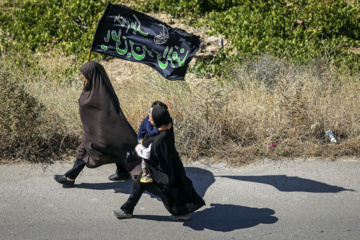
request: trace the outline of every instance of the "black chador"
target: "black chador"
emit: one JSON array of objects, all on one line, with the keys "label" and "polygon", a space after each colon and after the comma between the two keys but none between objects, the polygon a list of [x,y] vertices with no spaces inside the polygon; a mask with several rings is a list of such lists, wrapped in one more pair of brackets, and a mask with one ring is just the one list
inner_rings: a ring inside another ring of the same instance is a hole
[{"label": "black chador", "polygon": [[[153,183],[141,183],[140,178],[136,179],[134,183],[133,192],[125,204],[120,208],[127,214],[132,214],[134,209],[142,194],[146,190],[158,196],[162,199],[163,203],[166,208],[172,215],[176,216],[188,214],[193,212],[205,205],[204,200],[198,195],[193,186],[192,182],[186,175],[185,170],[175,146],[173,127],[170,130],[161,132],[152,138],[151,151],[150,158],[147,162],[147,166],[153,179]],[[160,106],[155,106],[152,111],[152,117],[156,127],[169,123],[171,120],[169,113],[166,109]],[[145,146],[149,144],[145,138],[143,142]]]},{"label": "black chador", "polygon": [[73,167],[63,175],[54,175],[55,180],[65,186],[74,187],[74,181],[85,166],[94,168],[109,163],[116,163],[117,169],[117,173],[122,174],[123,179],[129,176],[129,172],[133,175],[135,166],[142,162],[132,156],[131,161],[127,158],[129,152],[133,152],[137,142],[137,137],[135,132],[125,117],[121,109],[118,98],[109,79],[103,66],[93,61],[89,61],[82,66],[80,70],[86,80],[84,87],[79,99],[79,112],[83,127],[83,134],[81,143],[77,150],[76,160]]}]

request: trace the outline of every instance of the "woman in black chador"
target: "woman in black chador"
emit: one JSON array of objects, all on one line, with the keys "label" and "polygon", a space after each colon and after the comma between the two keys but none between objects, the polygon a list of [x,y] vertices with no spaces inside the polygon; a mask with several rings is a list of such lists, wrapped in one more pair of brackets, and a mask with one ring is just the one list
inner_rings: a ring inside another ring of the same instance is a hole
[{"label": "woman in black chador", "polygon": [[[150,159],[146,161],[148,169],[153,179],[153,183],[141,183],[139,176],[134,182],[132,194],[119,210],[114,210],[113,213],[118,218],[131,218],[135,207],[144,191],[146,190],[158,196],[162,199],[163,203],[166,208],[173,216],[169,217],[173,220],[188,220],[191,218],[190,214],[206,204],[204,200],[198,195],[193,186],[192,182],[186,175],[185,170],[175,146],[173,129],[171,126],[170,130],[160,132],[159,135],[148,138],[152,142],[151,147]],[[160,106],[154,106],[148,118],[152,120],[156,127],[168,124],[171,120],[169,113],[166,109]],[[145,138],[142,143],[146,147],[151,143]]]},{"label": "woman in black chador", "polygon": [[[76,178],[85,166],[92,167],[97,167],[103,164],[116,163],[118,176],[124,179],[128,178],[133,167],[125,162],[128,152],[133,152],[137,143],[137,135],[126,119],[120,107],[120,104],[116,94],[103,66],[90,60],[79,69],[84,78],[83,90],[79,99],[79,111],[84,130],[81,143],[77,150],[76,160],[73,167],[63,175],[55,175],[53,179],[67,187],[73,187]],[[130,161],[134,165],[139,164],[135,161]]]}]

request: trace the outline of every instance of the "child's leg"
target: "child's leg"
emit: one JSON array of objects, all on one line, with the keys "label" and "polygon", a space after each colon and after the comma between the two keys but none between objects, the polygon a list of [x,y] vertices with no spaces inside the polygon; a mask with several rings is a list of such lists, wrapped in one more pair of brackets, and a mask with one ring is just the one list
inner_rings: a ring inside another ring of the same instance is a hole
[{"label": "child's leg", "polygon": [[147,174],[148,173],[145,160],[143,158],[142,160],[142,164],[141,162],[142,168],[142,173],[145,174],[143,173]]},{"label": "child's leg", "polygon": [[153,180],[147,169],[147,165],[145,159],[142,159],[142,176],[140,180],[140,182],[144,183],[148,183],[153,182]]}]

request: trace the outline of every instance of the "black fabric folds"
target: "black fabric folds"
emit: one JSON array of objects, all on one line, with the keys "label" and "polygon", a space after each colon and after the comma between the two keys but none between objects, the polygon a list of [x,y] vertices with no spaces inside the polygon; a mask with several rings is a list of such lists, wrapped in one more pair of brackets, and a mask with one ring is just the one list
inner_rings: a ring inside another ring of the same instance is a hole
[{"label": "black fabric folds", "polygon": [[79,98],[79,110],[84,132],[81,143],[77,151],[77,157],[85,162],[88,167],[97,167],[109,163],[121,163],[127,170],[131,171],[131,167],[128,166],[125,161],[127,156],[127,152],[133,151],[137,143],[136,133],[126,119],[120,107],[120,103],[116,94],[103,66],[98,63],[90,61],[84,64],[80,69],[81,73],[85,76],[88,81]]},{"label": "black fabric folds", "polygon": [[[159,188],[162,193],[161,197],[167,210],[174,215],[181,215],[193,212],[205,205],[204,201],[197,193],[194,188],[191,180],[186,175],[184,167],[175,146],[173,127],[169,131],[162,131],[159,135],[155,136],[151,146],[151,150],[150,159],[146,162],[151,175],[154,180],[154,184]],[[155,106],[152,112],[152,116],[156,126],[168,123],[170,121],[168,118],[169,114],[167,110],[159,106]]]}]

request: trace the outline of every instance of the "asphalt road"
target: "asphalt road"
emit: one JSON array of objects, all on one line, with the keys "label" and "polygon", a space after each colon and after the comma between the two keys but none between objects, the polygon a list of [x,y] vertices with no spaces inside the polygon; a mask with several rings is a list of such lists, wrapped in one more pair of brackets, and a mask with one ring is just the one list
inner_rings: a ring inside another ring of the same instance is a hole
[{"label": "asphalt road", "polygon": [[52,179],[54,174],[62,174],[72,167],[71,163],[58,163],[50,165],[8,164],[0,165],[0,240],[17,239],[103,239],[157,239],[161,240],[180,239],[284,239],[288,240],[297,239],[315,240],[327,239],[360,239],[360,160],[328,162],[320,161],[279,160],[258,162],[241,168],[231,169],[221,165],[206,165],[200,162],[186,166],[186,171],[200,195],[204,197],[206,206],[193,213],[190,222],[174,222],[168,219],[169,214],[157,198],[146,193],[137,205],[132,219],[117,220],[112,214],[112,210],[117,209],[125,202],[131,191],[132,181],[112,182],[106,179],[115,169],[114,165],[103,166],[96,169],[85,169],[78,178],[74,189],[66,189]]}]

